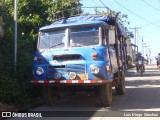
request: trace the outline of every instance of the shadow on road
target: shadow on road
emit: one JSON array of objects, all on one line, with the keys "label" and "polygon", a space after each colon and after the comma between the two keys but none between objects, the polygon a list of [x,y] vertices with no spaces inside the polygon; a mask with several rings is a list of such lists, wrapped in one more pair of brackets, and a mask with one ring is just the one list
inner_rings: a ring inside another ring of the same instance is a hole
[{"label": "shadow on road", "polygon": [[123,96],[114,96],[113,99],[113,104],[110,110],[117,111],[121,111],[126,110],[131,111],[137,110],[144,111],[148,110],[153,111],[151,110],[156,110],[158,111],[160,107],[160,71],[158,70],[157,69],[155,65],[148,65],[150,66],[146,66],[146,71],[141,78],[138,72],[137,74],[134,67],[133,69],[127,71],[126,76],[126,94]]},{"label": "shadow on road", "polygon": [[[136,72],[134,68],[126,72],[126,95],[113,95],[113,103],[111,107],[112,108],[103,108],[99,103],[99,97],[92,93],[78,93],[75,95],[67,97],[64,99],[59,100],[54,106],[50,106],[44,107],[44,110],[71,110],[75,111],[78,110],[90,110],[94,111],[103,109],[116,110],[131,109],[139,109],[160,108],[160,102],[157,101],[158,100],[160,101],[160,91],[160,86],[156,86],[159,85],[160,85],[160,79],[157,78],[158,75],[159,77],[159,72],[156,67],[157,66],[153,66],[149,65],[150,66],[146,66],[146,71],[142,77],[139,76],[139,73]],[[115,93],[114,91],[113,89],[113,93]],[[129,80],[127,79],[128,77],[129,79]],[[137,106],[135,105],[136,103],[137,105]],[[155,79],[154,77],[155,75]],[[151,76],[151,80],[150,78]]]},{"label": "shadow on road", "polygon": [[[146,71],[143,76],[144,77],[140,77],[138,73],[135,70],[135,68],[131,69],[126,72],[126,94],[124,95],[113,95],[113,102],[111,107],[106,107],[100,106],[99,98],[97,95],[90,93],[78,93],[74,95],[65,97],[66,98],[60,99],[54,106],[50,106],[44,105],[33,109],[30,111],[49,111],[47,112],[62,111],[59,115],[59,117],[63,117],[63,113],[66,116],[65,111],[70,111],[70,115],[76,116],[77,112],[77,111],[82,113],[77,115],[79,116],[77,117],[84,117],[86,114],[87,118],[81,118],[86,120],[94,116],[99,117],[108,116],[106,115],[113,117],[115,112],[130,111],[143,111],[150,110],[150,111],[154,110],[160,111],[160,79],[159,72],[156,68],[156,66],[146,66]],[[104,111],[97,115],[95,114],[99,111]],[[70,116],[69,118],[65,117],[65,120],[71,120]],[[113,93],[115,93],[115,90],[113,90]]]},{"label": "shadow on road", "polygon": [[[127,90],[126,95],[122,96],[114,96],[113,104],[111,108],[110,109],[110,110],[115,111],[147,111],[145,110],[153,111],[151,110],[156,111],[156,110],[159,111],[160,105],[160,97],[157,96],[160,96],[160,92],[156,92],[159,91],[160,91],[160,87],[158,88],[127,88]],[[158,97],[155,97],[156,96]],[[120,101],[122,102],[119,102]]]}]

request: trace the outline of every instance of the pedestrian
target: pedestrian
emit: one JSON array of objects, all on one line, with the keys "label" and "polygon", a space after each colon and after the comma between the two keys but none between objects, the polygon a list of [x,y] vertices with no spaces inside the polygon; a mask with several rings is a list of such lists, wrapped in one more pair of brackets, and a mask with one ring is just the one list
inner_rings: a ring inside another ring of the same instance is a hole
[{"label": "pedestrian", "polygon": [[160,62],[160,53],[158,53],[157,62],[157,66],[159,66]]}]

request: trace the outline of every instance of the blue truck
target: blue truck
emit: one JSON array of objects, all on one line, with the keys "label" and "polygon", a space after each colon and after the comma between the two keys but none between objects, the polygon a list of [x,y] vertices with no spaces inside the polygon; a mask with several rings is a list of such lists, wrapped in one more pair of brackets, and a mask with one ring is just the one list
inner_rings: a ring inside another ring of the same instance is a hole
[{"label": "blue truck", "polygon": [[59,92],[64,91],[76,92],[79,91],[88,91],[98,93],[100,100],[101,105],[106,106],[111,106],[112,102],[112,87],[115,87],[116,94],[121,95],[125,94],[125,76],[124,72],[126,60],[125,61],[126,51],[126,47],[123,43],[125,42],[125,33],[123,29],[119,23],[116,18],[107,16],[91,15],[83,15],[79,16],[75,16],[58,20],[52,23],[51,25],[45,26],[39,29],[39,34],[37,44],[37,50],[34,55],[33,75],[34,77],[32,83],[36,84],[41,85],[44,91],[44,98],[47,104],[53,104],[53,95]]}]

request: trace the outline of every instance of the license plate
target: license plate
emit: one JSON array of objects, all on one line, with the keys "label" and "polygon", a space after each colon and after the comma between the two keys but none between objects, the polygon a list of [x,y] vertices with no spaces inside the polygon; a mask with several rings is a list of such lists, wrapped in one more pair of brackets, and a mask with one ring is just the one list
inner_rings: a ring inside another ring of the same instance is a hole
[{"label": "license plate", "polygon": [[82,80],[88,80],[88,74],[77,74],[77,79]]}]

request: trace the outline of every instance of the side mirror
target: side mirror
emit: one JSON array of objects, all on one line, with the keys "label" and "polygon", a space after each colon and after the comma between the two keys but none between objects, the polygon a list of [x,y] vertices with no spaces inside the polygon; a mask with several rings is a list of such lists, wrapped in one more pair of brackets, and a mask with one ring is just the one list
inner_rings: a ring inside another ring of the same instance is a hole
[{"label": "side mirror", "polygon": [[111,29],[109,31],[109,44],[115,44],[115,38],[116,40],[115,35],[115,27],[113,26],[111,26]]}]

